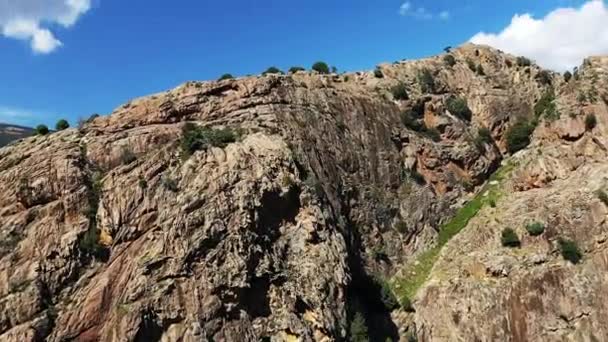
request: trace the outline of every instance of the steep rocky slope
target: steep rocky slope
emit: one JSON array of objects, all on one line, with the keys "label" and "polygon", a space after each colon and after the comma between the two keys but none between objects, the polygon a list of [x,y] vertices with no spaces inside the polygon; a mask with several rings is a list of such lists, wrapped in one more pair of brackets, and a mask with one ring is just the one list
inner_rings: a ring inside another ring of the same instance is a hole
[{"label": "steep rocky slope", "polygon": [[[601,223],[588,220],[585,209],[576,209],[578,220],[556,214],[565,205],[592,203],[596,217],[601,217],[602,208],[576,177],[601,174],[606,106],[599,97],[581,105],[577,91],[605,77],[606,60],[592,58],[571,82],[488,47],[467,45],[452,51],[453,61],[443,55],[417,61],[404,61],[379,66],[377,72],[323,75],[305,72],[209,82],[190,82],[168,92],[134,100],[106,116],[95,118],[79,128],[28,139],[0,150],[0,314],[0,339],[8,341],[172,341],[349,340],[356,316],[364,316],[371,340],[404,339],[416,335],[422,340],[487,340],[506,337],[522,340],[540,338],[546,320],[556,314],[551,299],[559,289],[569,300],[568,327],[586,321],[580,336],[594,332],[600,340],[607,335],[596,328],[602,321],[602,304],[581,292],[573,278],[551,275],[552,264],[588,280],[588,290],[601,299],[602,265],[585,256],[581,265],[568,266],[540,241],[553,242],[549,231],[572,232],[583,228],[590,242],[600,236]],[[452,241],[442,241],[440,230],[493,174],[507,155],[506,131],[517,121],[534,118],[534,105],[551,86],[556,89],[558,107],[573,111],[551,122],[544,120],[536,128],[532,146],[514,157],[517,165],[499,185],[505,191],[494,209],[483,208]],[[532,247],[546,250],[543,263],[526,264],[528,243],[525,239],[521,251],[503,250],[496,245],[496,233],[506,222],[513,225],[538,211],[549,218],[552,210],[540,210],[541,203],[554,210],[556,222],[569,221],[568,225],[555,225]],[[237,132],[236,141],[183,153],[185,123]],[[416,290],[403,295],[400,285],[409,266],[439,243],[446,244]],[[468,261],[496,263],[506,257],[511,263],[506,278],[464,276]],[[546,307],[525,301],[513,291],[533,292],[539,283],[548,288]],[[592,133],[586,132],[582,111],[597,111],[598,123]],[[509,317],[505,308],[518,315],[524,307],[535,315],[491,321],[486,316]],[[452,109],[455,98],[466,98],[471,115]],[[392,292],[414,307],[390,305]],[[525,203],[536,203],[527,211],[516,210]],[[586,187],[600,184],[596,176]],[[495,218],[502,223],[480,224]],[[532,272],[539,278],[535,281],[525,275]],[[480,128],[487,128],[490,134],[480,135]],[[555,336],[571,336],[558,329]],[[593,310],[581,305],[583,298]]]}]

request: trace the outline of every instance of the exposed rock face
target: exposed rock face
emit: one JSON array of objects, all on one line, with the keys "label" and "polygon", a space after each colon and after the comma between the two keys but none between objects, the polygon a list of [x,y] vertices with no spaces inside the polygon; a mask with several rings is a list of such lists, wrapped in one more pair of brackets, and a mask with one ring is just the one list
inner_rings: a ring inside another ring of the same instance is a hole
[{"label": "exposed rock face", "polygon": [[[532,117],[533,106],[549,85],[539,81],[540,68],[517,66],[515,58],[485,47],[467,45],[452,52],[458,63],[448,67],[441,56],[380,66],[384,76],[378,79],[371,72],[342,75],[297,74],[284,76],[265,76],[215,82],[190,82],[168,92],[132,101],[110,115],[92,120],[80,128],[28,139],[0,150],[0,339],[8,341],[235,341],[282,340],[327,341],[348,339],[350,321],[356,311],[365,313],[372,340],[398,339],[407,322],[414,322],[421,340],[534,339],[549,336],[549,330],[582,325],[581,334],[603,339],[601,305],[604,263],[585,261],[580,269],[557,260],[551,240],[524,256],[497,250],[494,231],[502,225],[481,226],[485,212],[449,244],[434,269],[446,268],[448,277],[435,277],[415,300],[416,313],[388,313],[371,275],[388,277],[435,241],[438,228],[465,199],[497,169],[506,152],[505,132],[516,120]],[[555,198],[542,214],[567,223],[571,233],[583,221],[590,240],[600,236],[602,223],[584,217],[589,210],[601,216],[603,206],[579,207],[577,221],[558,211],[566,204],[592,197],[582,190],[560,197],[554,179],[575,189],[573,169],[583,175],[599,175],[602,169],[585,165],[602,160],[604,151],[591,146],[605,145],[601,113],[594,135],[587,134],[583,118],[561,119],[535,132],[535,144],[520,156],[522,168],[514,172],[513,189],[547,188]],[[179,146],[184,122],[239,131],[240,139],[225,146],[202,149],[185,158]],[[545,202],[530,191],[515,192],[505,201],[504,220],[524,220],[516,204]],[[462,251],[479,251],[474,260],[490,282],[481,284],[460,274]],[[453,96],[466,98],[472,113],[470,120],[449,111],[446,100]],[[558,97],[561,106],[580,108],[565,85]],[[584,275],[594,273],[586,278],[586,291],[571,294],[577,283],[565,274]],[[559,306],[567,318],[545,328],[544,321]],[[390,90],[399,84],[405,85],[409,98],[396,100]],[[524,301],[530,290],[547,286],[546,297]],[[432,87],[418,80],[425,68],[434,77]],[[481,126],[490,129],[490,141],[477,139]],[[466,60],[483,66],[485,76],[471,70]],[[492,310],[509,305],[517,318]],[[478,309],[461,313],[455,324],[451,312],[467,307]],[[536,150],[543,150],[544,162],[534,163]],[[508,323],[488,320],[487,315],[504,316]],[[476,228],[488,235],[477,243]],[[551,299],[563,293],[563,306]],[[588,80],[588,67],[581,71],[581,80]],[[550,82],[561,83],[561,77],[552,74]],[[582,110],[596,110],[593,103]],[[527,317],[520,308],[530,309]]]},{"label": "exposed rock face", "polygon": [[[557,121],[541,124],[536,132],[536,142],[512,160],[520,166],[503,186],[504,196],[493,208],[484,208],[459,235],[449,242],[435,266],[427,283],[416,299],[416,313],[412,315],[419,338],[426,341],[490,341],[503,340],[526,341],[601,341],[608,338],[605,322],[608,314],[606,302],[608,283],[606,277],[608,255],[606,226],[607,206],[598,198],[597,190],[606,191],[607,153],[605,146],[608,123],[608,103],[597,94],[595,101],[581,101],[580,94],[605,89],[608,82],[608,58],[593,58],[586,61],[574,83],[559,86],[557,99],[562,116]],[[584,257],[579,264],[573,264],[560,256],[559,240],[564,238],[575,241]],[[501,231],[506,228],[514,228],[521,240],[521,248],[510,249],[500,246]],[[545,231],[539,236],[531,236],[524,228],[533,221],[545,224]],[[593,112],[597,120],[595,127],[585,127],[586,116]]]}]

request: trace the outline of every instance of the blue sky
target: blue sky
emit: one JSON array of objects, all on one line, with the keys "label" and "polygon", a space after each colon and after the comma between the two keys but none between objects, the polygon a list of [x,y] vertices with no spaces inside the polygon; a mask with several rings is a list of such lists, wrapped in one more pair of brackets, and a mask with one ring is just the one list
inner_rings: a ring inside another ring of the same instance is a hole
[{"label": "blue sky", "polygon": [[[515,13],[529,13],[535,18],[541,18],[558,7],[580,6],[586,1],[548,0],[511,0],[507,1],[449,0],[424,1],[360,0],[320,1],[251,0],[215,1],[185,0],[164,1],[151,0],[18,0],[31,5],[21,8],[11,0],[0,0],[0,122],[30,125],[41,123],[53,125],[58,118],[65,117],[72,123],[93,113],[107,114],[129,99],[172,88],[188,80],[215,79],[226,71],[235,75],[257,74],[272,64],[284,69],[294,65],[310,66],[315,60],[323,60],[343,70],[371,69],[377,63],[407,58],[417,58],[438,53],[446,46],[462,44],[481,31],[498,33],[509,26]],[[31,17],[30,25],[16,25],[8,13],[19,13],[23,12],[21,17]]]}]

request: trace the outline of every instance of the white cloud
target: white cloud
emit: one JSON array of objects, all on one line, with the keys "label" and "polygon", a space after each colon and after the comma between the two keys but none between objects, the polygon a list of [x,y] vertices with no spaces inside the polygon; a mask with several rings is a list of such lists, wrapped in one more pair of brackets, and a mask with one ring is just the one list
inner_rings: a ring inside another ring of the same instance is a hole
[{"label": "white cloud", "polygon": [[450,13],[447,11],[441,11],[438,16],[441,20],[448,20],[450,17]]},{"label": "white cloud", "polygon": [[0,33],[6,37],[22,40],[29,41],[33,52],[45,54],[53,51],[63,45],[47,27],[54,25],[58,25],[68,28],[74,25],[81,16],[91,8],[91,0],[0,0]]},{"label": "white cloud", "polygon": [[413,5],[410,1],[406,1],[400,6],[399,13],[400,15],[413,17],[419,19],[431,19],[434,17],[433,13],[429,12],[426,8],[422,7],[417,7]]},{"label": "white cloud", "polygon": [[5,123],[23,125],[27,126],[33,124],[35,120],[39,115],[35,115],[33,111],[13,107],[5,106],[0,105],[0,123]]},{"label": "white cloud", "polygon": [[566,70],[581,64],[582,60],[588,56],[608,53],[608,8],[602,0],[593,0],[586,2],[581,8],[559,8],[551,12],[541,19],[536,19],[530,14],[518,14],[513,17],[510,24],[499,33],[495,34],[481,32],[469,39],[472,43],[489,45],[517,55],[524,55],[532,58],[544,67],[560,71]]}]

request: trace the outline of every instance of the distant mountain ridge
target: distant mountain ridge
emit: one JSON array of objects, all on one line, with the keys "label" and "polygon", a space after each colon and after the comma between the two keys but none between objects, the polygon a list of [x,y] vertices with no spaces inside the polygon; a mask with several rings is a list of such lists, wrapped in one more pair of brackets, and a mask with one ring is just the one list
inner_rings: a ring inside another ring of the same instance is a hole
[{"label": "distant mountain ridge", "polygon": [[22,126],[7,124],[0,123],[0,147],[4,146],[15,140],[17,140],[32,135],[34,131],[32,128]]}]

